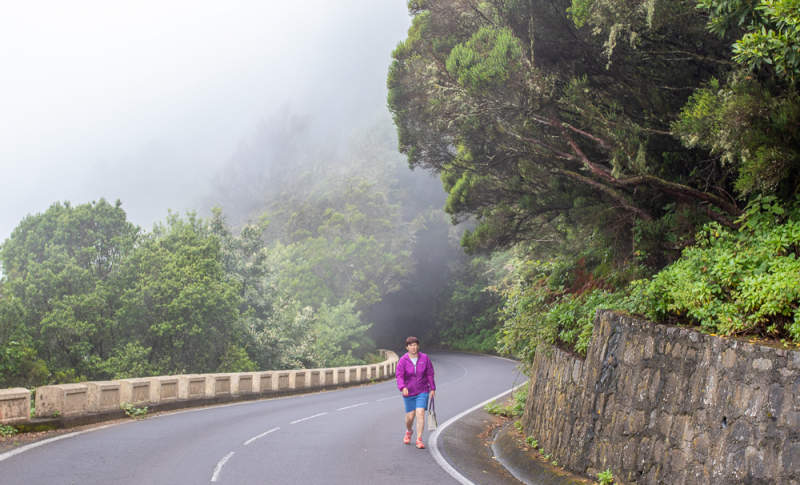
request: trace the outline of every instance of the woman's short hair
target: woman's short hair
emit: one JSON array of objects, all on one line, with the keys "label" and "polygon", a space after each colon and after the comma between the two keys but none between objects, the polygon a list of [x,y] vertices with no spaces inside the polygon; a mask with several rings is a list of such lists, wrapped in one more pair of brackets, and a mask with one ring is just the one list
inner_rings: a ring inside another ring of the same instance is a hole
[{"label": "woman's short hair", "polygon": [[407,346],[415,343],[419,345],[419,340],[415,337],[411,336],[406,339],[405,344]]}]

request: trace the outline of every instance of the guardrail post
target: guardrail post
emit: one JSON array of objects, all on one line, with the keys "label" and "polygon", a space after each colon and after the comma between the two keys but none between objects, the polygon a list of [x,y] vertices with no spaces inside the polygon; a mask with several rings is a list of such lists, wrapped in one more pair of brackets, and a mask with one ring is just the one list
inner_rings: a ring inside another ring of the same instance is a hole
[{"label": "guardrail post", "polygon": [[146,404],[150,403],[151,391],[151,381],[147,378],[137,378],[133,379],[122,379],[115,382],[120,383],[120,404]]},{"label": "guardrail post", "polygon": [[206,389],[205,380],[205,376],[201,375],[191,374],[189,375],[185,375],[177,376],[179,380],[178,393],[178,398],[182,400],[196,399],[204,397]]},{"label": "guardrail post", "polygon": [[150,382],[150,402],[154,404],[164,402],[175,401],[179,399],[179,380],[178,376],[159,376],[147,378]]},{"label": "guardrail post", "polygon": [[100,381],[98,382],[87,382],[87,403],[86,410],[90,413],[95,413],[120,409],[120,397],[121,383],[112,381]]},{"label": "guardrail post", "polygon": [[87,413],[87,398],[88,386],[85,384],[63,384],[65,385],[44,386],[37,388],[35,400],[35,413],[36,417],[48,418],[58,416],[69,416],[83,414]]},{"label": "guardrail post", "polygon": [[9,389],[0,390],[0,424],[26,422],[30,421],[30,407],[31,391],[23,388],[13,388]]}]

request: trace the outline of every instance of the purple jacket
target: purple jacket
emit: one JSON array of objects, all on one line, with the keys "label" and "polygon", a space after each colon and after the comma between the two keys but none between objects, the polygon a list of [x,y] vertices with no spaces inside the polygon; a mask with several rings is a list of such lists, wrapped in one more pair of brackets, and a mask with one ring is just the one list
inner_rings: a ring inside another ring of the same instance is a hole
[{"label": "purple jacket", "polygon": [[408,352],[400,358],[397,364],[396,371],[396,376],[398,389],[402,392],[403,388],[407,388],[409,392],[409,396],[413,396],[436,389],[434,378],[434,369],[428,356],[422,352],[418,352],[419,358],[417,362],[416,371],[414,365],[410,359]]}]

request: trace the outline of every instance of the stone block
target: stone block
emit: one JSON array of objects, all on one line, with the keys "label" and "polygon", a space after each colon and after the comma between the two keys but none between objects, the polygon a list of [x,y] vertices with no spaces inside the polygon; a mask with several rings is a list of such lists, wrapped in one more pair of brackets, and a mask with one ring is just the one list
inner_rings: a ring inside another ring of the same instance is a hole
[{"label": "stone block", "polygon": [[87,382],[87,412],[94,413],[116,410],[120,408],[120,404],[121,392],[120,393],[121,383],[114,381],[96,381],[94,382]]},{"label": "stone block", "polygon": [[716,392],[718,383],[718,379],[716,370],[712,367],[708,371],[706,378],[705,392],[703,398],[703,403],[708,406],[713,406],[717,405],[716,399]]},{"label": "stone block", "polygon": [[786,413],[786,426],[790,432],[797,433],[795,432],[800,432],[800,412],[795,412],[794,411]]},{"label": "stone block", "polygon": [[790,356],[789,359],[789,363],[790,367],[796,369],[800,369],[800,352],[796,351],[792,351]]},{"label": "stone block", "polygon": [[23,388],[0,389],[0,424],[21,423],[30,421],[30,409],[31,391]]},{"label": "stone block", "polygon": [[722,358],[722,364],[724,368],[731,368],[735,366],[737,359],[736,351],[730,348],[723,353]]},{"label": "stone block", "polygon": [[350,367],[348,371],[348,382],[356,382],[359,380],[358,377],[358,368],[354,368]]},{"label": "stone block", "polygon": [[[253,389],[257,392],[265,393],[278,390],[280,377],[278,372],[257,372],[253,373]],[[286,377],[288,388],[288,373]]]},{"label": "stone block", "polygon": [[336,370],[336,375],[335,380],[336,378],[336,384],[343,384],[347,382],[347,370],[343,368],[341,368]]},{"label": "stone block", "polygon": [[773,365],[771,359],[761,358],[757,358],[752,363],[752,367],[757,370],[764,371],[771,370]]},{"label": "stone block", "polygon": [[746,445],[751,443],[754,437],[754,431],[752,426],[744,419],[740,418],[732,425],[729,437],[733,442]]},{"label": "stone block", "polygon": [[214,397],[218,395],[223,395],[230,394],[231,388],[231,379],[230,374],[205,374],[205,397]]},{"label": "stone block", "polygon": [[182,375],[178,376],[178,398],[182,400],[203,398],[206,394],[206,379],[204,375],[194,374]]},{"label": "stone block", "polygon": [[334,370],[332,369],[326,369],[324,372],[324,385],[328,386],[329,385],[333,385],[334,383]]},{"label": "stone block", "polygon": [[278,390],[290,389],[292,386],[293,377],[294,377],[293,373],[287,372],[280,372],[278,375]]},{"label": "stone block", "polygon": [[88,402],[87,398],[88,386],[85,384],[63,384],[65,385],[43,386],[36,389],[35,406],[35,413],[36,417],[47,418],[58,416],[70,416],[83,414],[87,413],[87,408]]},{"label": "stone block", "polygon": [[294,371],[290,373],[290,378],[293,377],[293,389],[299,389],[308,387],[308,381],[309,374],[305,371]]},{"label": "stone block", "polygon": [[157,376],[155,377],[149,377],[150,385],[150,403],[157,403],[174,401],[179,399],[179,394],[180,380],[178,376]]},{"label": "stone block", "polygon": [[232,373],[230,376],[230,393],[233,395],[244,395],[259,391],[254,385],[254,373]]},{"label": "stone block", "polygon": [[318,387],[322,385],[322,381],[321,372],[320,370],[314,370],[310,371],[310,387]]},{"label": "stone block", "polygon": [[151,383],[149,378],[136,378],[134,379],[124,379],[113,381],[120,383],[120,404],[132,404],[137,405],[150,403],[151,391]]},{"label": "stone block", "polygon": [[796,475],[800,467],[800,443],[793,443],[789,440],[786,440],[780,452],[781,457],[782,471],[784,475]]},{"label": "stone block", "polygon": [[753,392],[747,404],[744,414],[749,417],[756,417],[759,413],[765,407],[767,400],[767,394],[765,390],[761,389],[757,389],[753,391]]}]

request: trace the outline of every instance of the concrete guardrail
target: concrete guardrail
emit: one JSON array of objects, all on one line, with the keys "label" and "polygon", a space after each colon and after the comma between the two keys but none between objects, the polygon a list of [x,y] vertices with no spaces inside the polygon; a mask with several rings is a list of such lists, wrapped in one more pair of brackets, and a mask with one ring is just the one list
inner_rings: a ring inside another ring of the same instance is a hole
[{"label": "concrete guardrail", "polygon": [[[196,400],[196,405],[204,405],[219,399],[254,398],[265,397],[353,385],[374,380],[385,379],[395,374],[398,357],[393,351],[379,349],[380,355],[387,360],[379,364],[332,368],[165,376],[45,386],[37,388],[35,392],[35,418],[65,418],[93,414],[117,412],[123,404],[169,408],[191,407]],[[23,424],[31,421],[31,391],[23,388],[0,389],[0,424]]]}]

